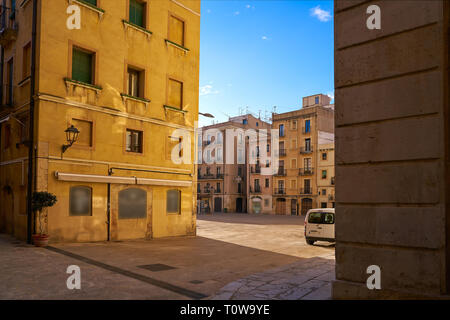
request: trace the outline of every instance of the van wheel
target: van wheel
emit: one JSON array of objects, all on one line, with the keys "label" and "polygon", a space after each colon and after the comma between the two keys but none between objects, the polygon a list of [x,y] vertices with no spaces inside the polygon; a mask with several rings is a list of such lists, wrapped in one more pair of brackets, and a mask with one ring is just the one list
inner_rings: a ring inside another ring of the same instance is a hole
[{"label": "van wheel", "polygon": [[316,242],[313,240],[306,240],[306,241],[308,245],[312,245]]}]

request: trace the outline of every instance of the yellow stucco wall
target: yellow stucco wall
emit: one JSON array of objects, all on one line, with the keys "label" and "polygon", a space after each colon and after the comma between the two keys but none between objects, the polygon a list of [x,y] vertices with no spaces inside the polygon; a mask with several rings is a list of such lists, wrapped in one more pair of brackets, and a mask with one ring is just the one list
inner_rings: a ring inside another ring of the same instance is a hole
[{"label": "yellow stucco wall", "polygon": [[[168,155],[170,150],[169,137],[175,129],[186,129],[193,138],[194,124],[198,117],[200,1],[147,1],[146,29],[152,32],[151,36],[131,28],[126,28],[122,20],[127,18],[128,0],[107,1],[100,0],[97,5],[106,12],[100,17],[96,11],[81,6],[81,30],[66,29],[67,1],[43,1],[39,13],[37,65],[36,137],[39,159],[37,163],[37,190],[53,192],[59,200],[55,207],[48,209],[48,231],[52,241],[102,241],[107,239],[107,183],[68,182],[57,180],[55,172],[108,176],[109,168],[122,168],[131,170],[113,170],[112,176],[124,176],[177,181],[194,181],[194,164],[174,164]],[[151,226],[151,237],[195,235],[195,188],[183,186],[164,186],[160,185],[134,186],[147,191],[149,205],[147,223],[118,220],[118,224],[122,231],[117,233],[111,224],[111,235],[113,240],[121,239],[142,238],[142,230],[132,229],[128,232],[123,233],[124,225]],[[101,90],[74,85],[64,80],[71,77],[71,49],[73,45],[96,52],[95,83]],[[92,187],[92,216],[84,217],[69,216],[69,188],[78,185]],[[145,97],[149,103],[121,99],[121,93],[126,93],[126,65],[131,65],[145,70]],[[65,130],[73,123],[75,118],[92,122],[92,147],[75,144],[62,155],[61,146],[66,143]],[[170,13],[185,21],[185,46],[187,52],[166,43],[168,36],[168,22]],[[183,82],[183,113],[164,108],[167,103],[167,82],[169,77]],[[125,151],[125,129],[143,130],[143,154],[133,154]],[[181,190],[181,214],[166,214],[166,192],[170,189]],[[113,185],[111,189],[111,214],[113,219],[117,200],[113,191],[121,186]],[[25,237],[26,218],[16,227]],[[19,177],[20,164],[16,164],[11,175]],[[17,159],[20,154],[12,154],[1,161]],[[191,142],[192,160],[194,155],[194,138]],[[26,148],[22,147],[21,157],[26,157]],[[31,28],[24,34],[31,40]],[[10,48],[19,52],[17,42]],[[20,14],[18,19],[25,19],[26,14]],[[12,170],[3,165],[0,170]],[[27,5],[26,10],[31,11],[31,6]]]}]

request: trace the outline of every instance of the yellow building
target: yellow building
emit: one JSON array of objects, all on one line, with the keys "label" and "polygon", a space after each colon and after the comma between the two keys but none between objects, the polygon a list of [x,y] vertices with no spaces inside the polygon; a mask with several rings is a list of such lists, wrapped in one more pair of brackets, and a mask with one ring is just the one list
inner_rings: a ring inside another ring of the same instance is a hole
[{"label": "yellow building", "polygon": [[273,199],[274,213],[282,215],[305,215],[309,209],[318,207],[318,185],[316,172],[319,164],[319,158],[318,145],[334,142],[334,106],[330,104],[330,97],[320,94],[303,98],[303,109],[279,114],[273,114],[272,129],[279,130],[279,172],[273,176]]},{"label": "yellow building", "polygon": [[[171,157],[172,150],[182,141],[173,131],[182,128],[191,139],[190,149],[183,149],[194,157],[194,125],[198,118],[200,7],[199,0],[167,0],[161,1],[121,0],[15,1],[7,0],[2,8],[0,42],[2,46],[3,88],[0,115],[1,130],[0,177],[0,229],[24,240],[27,236],[26,196],[28,153],[28,134],[30,107],[30,85],[35,78],[34,126],[33,189],[37,191],[47,191],[57,195],[58,203],[48,210],[48,231],[51,241],[95,241],[194,235],[196,228],[195,213],[196,209],[195,168],[193,163],[174,164]],[[79,130],[78,140],[63,153],[61,148],[67,143],[65,131],[72,126]],[[36,2],[36,46],[32,48],[33,7]],[[32,49],[36,49],[35,72],[32,67]],[[183,139],[186,148],[190,139]]]}]

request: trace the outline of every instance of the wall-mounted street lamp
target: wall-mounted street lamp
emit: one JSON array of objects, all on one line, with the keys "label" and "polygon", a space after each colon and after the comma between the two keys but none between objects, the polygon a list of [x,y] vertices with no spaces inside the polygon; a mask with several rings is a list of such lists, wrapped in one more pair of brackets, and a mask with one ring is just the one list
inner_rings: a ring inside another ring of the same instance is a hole
[{"label": "wall-mounted street lamp", "polygon": [[199,112],[199,115],[201,115],[208,118],[215,118],[212,114],[208,113],[203,113]]},{"label": "wall-mounted street lamp", "polygon": [[62,146],[62,153],[65,153],[77,140],[80,132],[77,128],[72,125],[67,129],[65,130],[66,136],[67,144]]}]

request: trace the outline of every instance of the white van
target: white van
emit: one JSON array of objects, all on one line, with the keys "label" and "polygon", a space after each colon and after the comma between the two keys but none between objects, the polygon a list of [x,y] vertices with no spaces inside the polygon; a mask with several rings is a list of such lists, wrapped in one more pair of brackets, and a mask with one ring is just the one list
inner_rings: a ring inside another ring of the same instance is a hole
[{"label": "white van", "polygon": [[308,245],[313,245],[315,241],[322,241],[335,242],[335,208],[324,208],[322,209],[312,209],[307,212],[304,225],[305,229],[305,238]]}]

